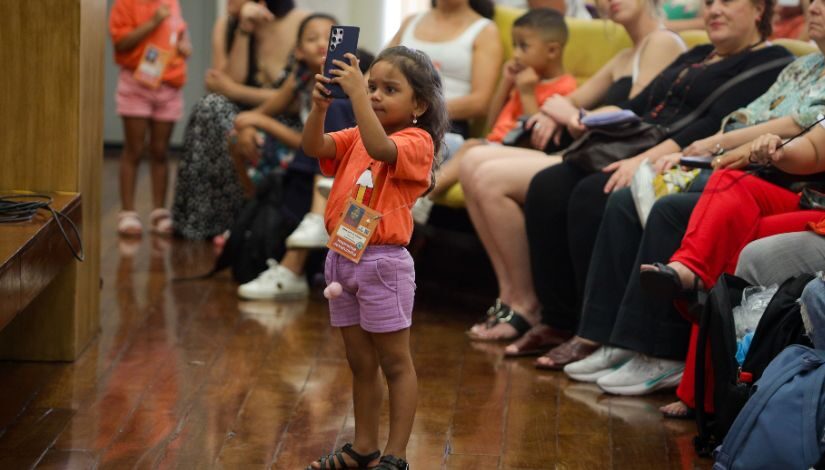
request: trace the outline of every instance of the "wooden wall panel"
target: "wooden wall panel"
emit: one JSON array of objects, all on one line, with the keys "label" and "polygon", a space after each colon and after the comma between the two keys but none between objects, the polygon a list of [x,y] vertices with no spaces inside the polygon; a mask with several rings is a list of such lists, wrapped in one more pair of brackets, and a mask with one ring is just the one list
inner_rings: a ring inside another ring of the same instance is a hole
[{"label": "wooden wall panel", "polygon": [[15,320],[9,329],[0,332],[0,358],[70,360],[75,359],[96,333],[99,325],[100,219],[100,172],[102,157],[103,55],[106,36],[106,0],[44,0],[30,1],[0,0],[0,63],[5,64],[0,79],[0,190],[15,189],[80,192],[82,200],[82,235],[86,256],[86,262],[76,263],[58,277],[24,313],[28,318]]}]

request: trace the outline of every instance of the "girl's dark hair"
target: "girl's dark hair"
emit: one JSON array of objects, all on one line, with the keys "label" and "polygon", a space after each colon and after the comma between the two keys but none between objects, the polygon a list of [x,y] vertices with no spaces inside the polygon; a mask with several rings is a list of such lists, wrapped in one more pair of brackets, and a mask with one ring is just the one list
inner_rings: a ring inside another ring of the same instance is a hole
[{"label": "girl's dark hair", "polygon": [[378,62],[385,61],[396,67],[405,77],[412,87],[415,99],[426,104],[427,108],[423,114],[417,117],[417,122],[416,126],[428,132],[432,138],[435,150],[434,171],[437,166],[438,157],[443,146],[444,134],[450,129],[450,124],[446,109],[440,76],[430,58],[423,52],[403,46],[398,46],[384,49],[375,59],[373,66]]},{"label": "girl's dark hair", "polygon": [[[772,19],[776,2],[776,0],[761,0],[761,2],[764,6],[762,16],[757,23],[757,28],[760,33],[762,40],[766,40],[772,35]],[[760,2],[760,0],[750,0],[756,7]]]},{"label": "girl's dark hair", "polygon": [[[491,20],[494,14],[495,6],[492,0],[469,0],[469,6],[476,12],[480,15]],[[431,4],[433,8],[436,6],[436,0],[431,0]]]}]

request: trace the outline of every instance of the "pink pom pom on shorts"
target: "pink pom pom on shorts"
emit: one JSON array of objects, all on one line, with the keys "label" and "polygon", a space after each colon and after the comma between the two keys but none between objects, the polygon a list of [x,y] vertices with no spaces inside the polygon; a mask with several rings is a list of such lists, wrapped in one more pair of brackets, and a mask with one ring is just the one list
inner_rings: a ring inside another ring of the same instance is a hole
[{"label": "pink pom pom on shorts", "polygon": [[396,245],[367,246],[360,263],[356,264],[330,249],[325,262],[325,277],[327,284],[338,281],[343,289],[342,294],[329,300],[330,322],[333,327],[346,327],[358,325],[365,331],[373,333],[385,333],[399,331],[411,326],[415,287],[415,275],[413,258],[404,247]]}]

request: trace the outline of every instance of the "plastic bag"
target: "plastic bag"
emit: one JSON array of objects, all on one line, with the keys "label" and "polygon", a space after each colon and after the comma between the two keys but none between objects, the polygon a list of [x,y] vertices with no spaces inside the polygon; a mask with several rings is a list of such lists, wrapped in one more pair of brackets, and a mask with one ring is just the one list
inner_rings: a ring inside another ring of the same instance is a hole
[{"label": "plastic bag", "polygon": [[757,286],[747,288],[743,291],[741,304],[733,309],[733,315],[737,340],[741,340],[746,334],[754,332],[759,321],[767,306],[778,289],[778,285],[774,284],[769,287]]}]

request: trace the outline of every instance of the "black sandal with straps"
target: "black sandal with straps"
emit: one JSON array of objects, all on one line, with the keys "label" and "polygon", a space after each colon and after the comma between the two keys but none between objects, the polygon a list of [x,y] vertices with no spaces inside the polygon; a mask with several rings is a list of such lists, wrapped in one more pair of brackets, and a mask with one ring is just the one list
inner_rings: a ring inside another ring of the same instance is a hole
[{"label": "black sandal with straps", "polygon": [[[369,463],[376,459],[382,454],[377,450],[367,455],[360,454],[353,449],[351,443],[347,443],[339,449],[317,460],[320,465],[320,470],[336,470],[357,469],[378,468],[376,467],[368,467]],[[356,461],[357,467],[350,467],[344,459],[344,453]],[[305,470],[315,470],[310,464]]]},{"label": "black sandal with straps", "polygon": [[670,301],[684,301],[688,314],[698,320],[698,317],[707,299],[707,293],[699,288],[700,278],[695,275],[692,289],[687,289],[683,288],[681,280],[676,270],[666,264],[657,262],[652,264],[657,270],[648,270],[640,272],[640,283],[642,287],[652,295],[663,300]]},{"label": "black sandal with straps", "polygon": [[403,459],[390,455],[385,455],[381,457],[380,462],[378,467],[375,467],[375,470],[409,470],[410,468],[408,463]]}]

